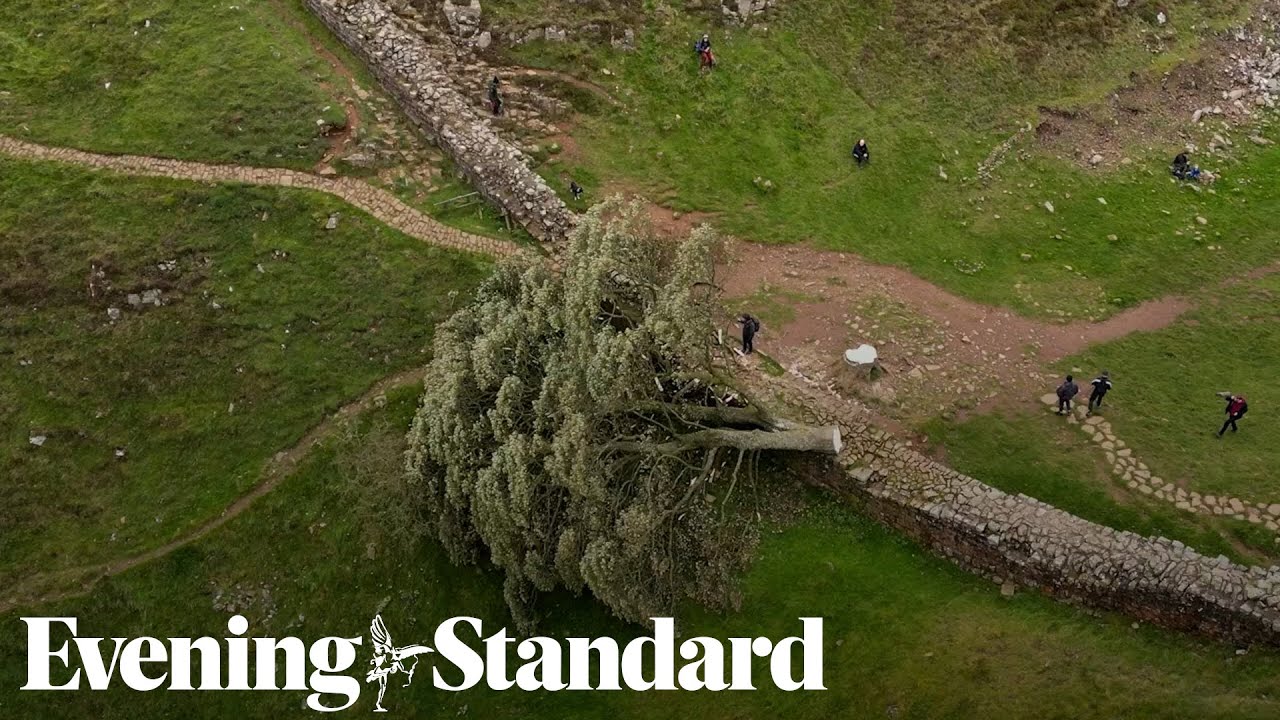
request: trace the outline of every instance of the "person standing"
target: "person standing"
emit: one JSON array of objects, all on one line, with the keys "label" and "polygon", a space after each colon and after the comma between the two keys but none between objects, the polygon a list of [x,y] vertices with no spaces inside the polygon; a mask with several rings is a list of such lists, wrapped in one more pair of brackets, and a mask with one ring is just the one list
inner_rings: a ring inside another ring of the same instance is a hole
[{"label": "person standing", "polygon": [[1058,406],[1057,414],[1062,415],[1068,415],[1071,411],[1071,402],[1079,392],[1079,386],[1075,383],[1072,375],[1067,375],[1064,382],[1057,388]]},{"label": "person standing", "polygon": [[1089,414],[1093,413],[1095,409],[1100,409],[1104,397],[1112,389],[1112,383],[1109,376],[1109,371],[1103,370],[1100,376],[1091,381],[1092,391],[1089,398],[1088,409]]},{"label": "person standing", "polygon": [[488,97],[492,111],[495,116],[502,115],[503,101],[500,94],[499,87],[501,82],[499,76],[494,76],[488,86]]},{"label": "person standing", "polygon": [[853,149],[852,154],[858,166],[861,167],[869,163],[870,157],[869,148],[865,139],[859,139]]},{"label": "person standing", "polygon": [[1227,418],[1216,437],[1221,438],[1229,427],[1234,432],[1238,431],[1237,421],[1243,418],[1248,410],[1248,403],[1244,396],[1240,395],[1226,394],[1227,405],[1225,411]]},{"label": "person standing", "polygon": [[579,201],[584,191],[582,187],[573,180],[571,180],[569,186],[572,197],[574,201]]},{"label": "person standing", "polygon": [[744,314],[739,317],[738,322],[742,327],[742,352],[746,355],[752,354],[754,349],[753,341],[761,326],[759,321],[749,314]]}]

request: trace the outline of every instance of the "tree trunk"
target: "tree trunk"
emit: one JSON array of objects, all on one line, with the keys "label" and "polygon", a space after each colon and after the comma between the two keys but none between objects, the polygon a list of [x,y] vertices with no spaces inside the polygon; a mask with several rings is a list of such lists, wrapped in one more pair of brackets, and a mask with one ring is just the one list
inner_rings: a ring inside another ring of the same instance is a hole
[{"label": "tree trunk", "polygon": [[723,427],[731,427],[736,426],[740,429],[772,429],[781,427],[782,423],[774,420],[758,406],[736,407],[710,407],[687,404],[653,401],[639,403],[627,408],[628,411],[647,415],[669,415],[688,422]]},{"label": "tree trunk", "polygon": [[814,452],[837,455],[843,446],[840,430],[837,426],[822,427],[805,427],[776,431],[714,429],[699,431],[678,436],[661,443],[635,442],[622,441],[608,444],[607,449],[624,452],[663,453],[671,454],[694,449],[708,449],[726,447],[752,451],[759,450]]}]

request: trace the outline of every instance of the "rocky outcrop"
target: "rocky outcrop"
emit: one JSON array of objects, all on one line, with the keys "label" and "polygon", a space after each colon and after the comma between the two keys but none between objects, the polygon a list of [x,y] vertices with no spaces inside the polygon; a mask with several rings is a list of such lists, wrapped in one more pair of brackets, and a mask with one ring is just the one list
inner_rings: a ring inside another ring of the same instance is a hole
[{"label": "rocky outcrop", "polygon": [[449,0],[444,0],[442,7],[442,12],[452,32],[459,37],[468,38],[477,34],[480,30],[480,26],[482,10],[479,0],[470,0],[465,3],[461,0],[457,4]]},{"label": "rocky outcrop", "polygon": [[574,223],[574,215],[540,176],[532,170],[520,150],[499,136],[486,117],[477,111],[477,99],[462,94],[451,81],[447,65],[421,36],[412,31],[380,0],[304,0],[305,4],[368,66],[376,78],[413,122],[453,160],[477,191],[540,241],[551,243],[563,242]]},{"label": "rocky outcrop", "polygon": [[733,23],[746,24],[765,13],[776,5],[778,0],[721,0],[721,10],[726,19]]},{"label": "rocky outcrop", "polygon": [[1117,611],[1167,628],[1194,632],[1236,642],[1280,646],[1280,565],[1267,568],[1238,565],[1224,556],[1207,557],[1178,541],[1143,536],[1098,525],[1024,495],[1011,495],[943,466],[870,426],[857,406],[833,395],[828,389],[791,375],[777,381],[790,399],[818,409],[821,421],[839,423],[846,445],[835,471],[818,475],[817,483],[859,504],[870,515],[973,572],[989,577],[1011,593],[1018,585],[1036,589],[1055,597],[1101,609]]}]

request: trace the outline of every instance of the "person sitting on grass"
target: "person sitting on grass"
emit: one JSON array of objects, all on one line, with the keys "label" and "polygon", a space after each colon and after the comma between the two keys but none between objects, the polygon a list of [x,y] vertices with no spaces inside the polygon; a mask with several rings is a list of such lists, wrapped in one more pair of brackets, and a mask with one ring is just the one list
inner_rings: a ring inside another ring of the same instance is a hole
[{"label": "person sitting on grass", "polygon": [[852,151],[853,157],[859,167],[869,163],[870,159],[869,148],[865,139],[859,139]]},{"label": "person sitting on grass", "polygon": [[1171,165],[1171,174],[1178,179],[1185,179],[1189,170],[1189,161],[1186,152],[1180,152],[1174,159]]},{"label": "person sitting on grass", "polygon": [[709,69],[715,67],[715,59],[711,47],[711,42],[708,34],[704,34],[701,39],[696,42],[694,48],[700,59],[700,69]]}]

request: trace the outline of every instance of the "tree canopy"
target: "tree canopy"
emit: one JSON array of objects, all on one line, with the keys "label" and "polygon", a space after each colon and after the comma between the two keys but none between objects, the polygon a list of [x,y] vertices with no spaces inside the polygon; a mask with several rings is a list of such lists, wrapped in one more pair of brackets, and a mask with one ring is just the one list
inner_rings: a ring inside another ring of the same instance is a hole
[{"label": "tree canopy", "polygon": [[735,580],[752,554],[755,522],[738,502],[760,452],[770,450],[835,451],[840,443],[832,429],[795,428],[741,399],[716,371],[713,315],[717,301],[711,257],[714,234],[703,226],[680,244],[654,239],[641,206],[614,198],[586,212],[570,240],[559,272],[546,260],[520,257],[503,263],[478,290],[474,301],[438,329],[422,402],[409,434],[408,473],[423,497],[430,526],[455,562],[472,563],[486,556],[505,573],[505,597],[518,623],[528,627],[538,592],[587,589],[622,618],[638,621],[669,611],[688,598],[712,607],[732,607],[737,601]]}]

